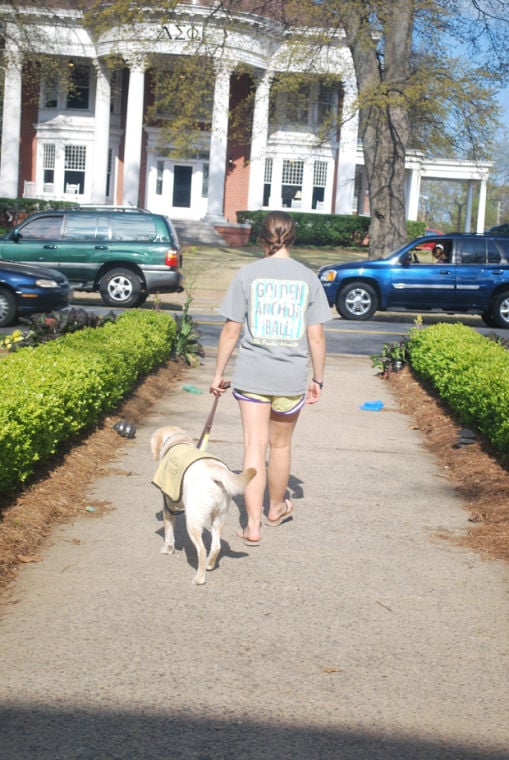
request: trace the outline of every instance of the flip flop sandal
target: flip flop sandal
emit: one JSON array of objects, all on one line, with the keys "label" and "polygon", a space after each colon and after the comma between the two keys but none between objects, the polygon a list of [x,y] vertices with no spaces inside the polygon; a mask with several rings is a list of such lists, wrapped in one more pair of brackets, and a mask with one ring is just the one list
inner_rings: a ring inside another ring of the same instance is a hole
[{"label": "flip flop sandal", "polygon": [[286,507],[285,511],[280,516],[280,517],[275,520],[270,520],[267,516],[265,519],[265,525],[272,527],[278,527],[289,518],[293,510],[293,506],[291,501],[289,499],[285,499],[285,503]]},{"label": "flip flop sandal", "polygon": [[242,532],[238,532],[237,531],[236,536],[242,539],[244,544],[247,546],[251,546],[255,547],[260,545],[260,539],[254,540],[252,540],[245,536],[245,532],[243,530]]}]

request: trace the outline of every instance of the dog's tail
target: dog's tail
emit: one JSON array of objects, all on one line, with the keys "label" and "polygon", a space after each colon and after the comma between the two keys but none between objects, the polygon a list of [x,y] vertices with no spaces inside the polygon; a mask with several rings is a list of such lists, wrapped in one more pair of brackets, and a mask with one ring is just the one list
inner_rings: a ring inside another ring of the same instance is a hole
[{"label": "dog's tail", "polygon": [[249,483],[255,476],[257,471],[253,468],[244,469],[241,473],[237,474],[219,464],[215,468],[212,476],[213,480],[221,484],[230,496],[242,494]]}]

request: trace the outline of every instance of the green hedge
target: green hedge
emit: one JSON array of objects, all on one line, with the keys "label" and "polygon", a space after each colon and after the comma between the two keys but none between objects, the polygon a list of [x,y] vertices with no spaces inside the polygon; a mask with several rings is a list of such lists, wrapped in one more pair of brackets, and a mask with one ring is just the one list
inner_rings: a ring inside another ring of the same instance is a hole
[{"label": "green hedge", "polygon": [[165,312],[136,310],[125,313],[114,322],[99,328],[88,328],[33,348],[25,348],[5,356],[0,361],[0,494],[10,493],[26,481],[34,472],[38,464],[48,461],[64,441],[95,424],[106,413],[114,409],[134,387],[138,379],[169,358],[174,349],[176,330],[175,318]]},{"label": "green hedge", "polygon": [[415,328],[410,331],[407,346],[411,367],[418,375],[433,386],[441,397],[458,417],[462,424],[475,428],[484,434],[495,450],[503,454],[509,454],[509,351],[502,345],[480,334],[466,325],[441,323],[425,328]]},{"label": "green hedge", "polygon": [[20,223],[27,215],[35,212],[74,206],[77,204],[64,201],[46,200],[35,198],[21,198],[17,199],[5,198],[0,198],[0,226],[6,232],[16,224]]},{"label": "green hedge", "polygon": [[[305,213],[296,212],[292,210],[291,214],[296,222],[296,245],[315,245],[339,247],[359,247],[369,232],[370,218],[365,216],[327,214]],[[267,211],[237,211],[237,222],[251,224],[251,235],[249,240],[253,243],[257,241],[263,219],[267,214]],[[409,221],[407,223],[408,241],[424,234],[425,226],[424,222]]]}]

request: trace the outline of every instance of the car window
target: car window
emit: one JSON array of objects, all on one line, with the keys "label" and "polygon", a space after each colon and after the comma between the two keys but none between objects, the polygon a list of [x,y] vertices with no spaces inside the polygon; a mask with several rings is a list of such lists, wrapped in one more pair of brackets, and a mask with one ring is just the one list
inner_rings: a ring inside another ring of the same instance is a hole
[{"label": "car window", "polygon": [[497,246],[495,241],[492,239],[488,239],[487,243],[488,255],[488,264],[495,264],[500,263],[502,257],[500,251]]},{"label": "car window", "polygon": [[66,216],[63,238],[66,240],[78,241],[79,240],[86,241],[95,240],[96,224],[96,218],[95,214],[90,214],[79,213],[79,214]]},{"label": "car window", "polygon": [[62,215],[56,216],[48,216],[42,217],[29,221],[19,229],[20,237],[24,240],[51,240],[60,239],[61,235]]},{"label": "car window", "polygon": [[96,225],[97,223],[96,232],[96,240],[107,240],[109,237],[109,217],[106,215],[99,215],[96,219]]},{"label": "car window", "polygon": [[[490,243],[494,243],[501,255],[501,257],[505,262],[509,261],[509,238],[505,239],[506,238],[499,238],[495,240],[490,240]],[[491,262],[489,258],[490,264]]]},{"label": "car window", "polygon": [[442,262],[450,262],[451,258],[452,245],[452,241],[443,236],[438,238],[434,238],[424,242],[418,243],[409,249],[412,264],[422,264],[426,265],[439,263],[438,258],[432,254],[436,245],[440,245],[443,252]]},{"label": "car window", "polygon": [[467,238],[462,240],[461,253],[461,264],[486,264],[486,238]]},{"label": "car window", "polygon": [[155,237],[155,226],[154,221],[150,215],[139,215],[121,214],[110,214],[111,236],[111,240],[138,241],[152,241]]}]

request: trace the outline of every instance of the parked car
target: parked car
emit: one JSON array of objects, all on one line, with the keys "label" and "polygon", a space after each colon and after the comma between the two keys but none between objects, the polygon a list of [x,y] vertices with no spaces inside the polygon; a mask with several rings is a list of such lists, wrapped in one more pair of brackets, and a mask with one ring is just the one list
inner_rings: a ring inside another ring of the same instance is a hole
[{"label": "parked car", "polygon": [[[427,238],[433,237],[434,239],[438,235],[443,235],[444,233],[442,231],[430,228],[426,228],[423,235]],[[427,249],[432,250],[435,244],[435,243],[428,240],[420,245],[420,249]]]},{"label": "parked car", "polygon": [[0,260],[0,327],[8,326],[16,322],[20,316],[33,313],[46,312],[62,309],[69,305],[72,293],[69,282],[65,276],[57,271],[39,266],[29,265],[3,261]]},{"label": "parked car", "polygon": [[[368,320],[378,311],[395,311],[403,309],[417,312],[439,310],[451,313],[479,313],[487,325],[509,328],[509,237],[501,235],[452,233],[435,237],[421,237],[383,258],[321,267],[318,273],[331,307],[335,307],[344,320]],[[441,244],[449,261],[435,262],[430,251],[422,249],[422,242]]]},{"label": "parked car", "polygon": [[509,223],[505,223],[503,224],[494,226],[489,229],[486,234],[509,234]]},{"label": "parked car", "polygon": [[42,264],[57,269],[69,279],[73,289],[86,292],[99,291],[105,305],[128,308],[142,305],[150,293],[170,293],[183,291],[181,268],[182,258],[175,229],[167,217],[131,207],[88,207],[82,206],[36,213],[29,216],[0,241],[0,258],[13,261]]}]

